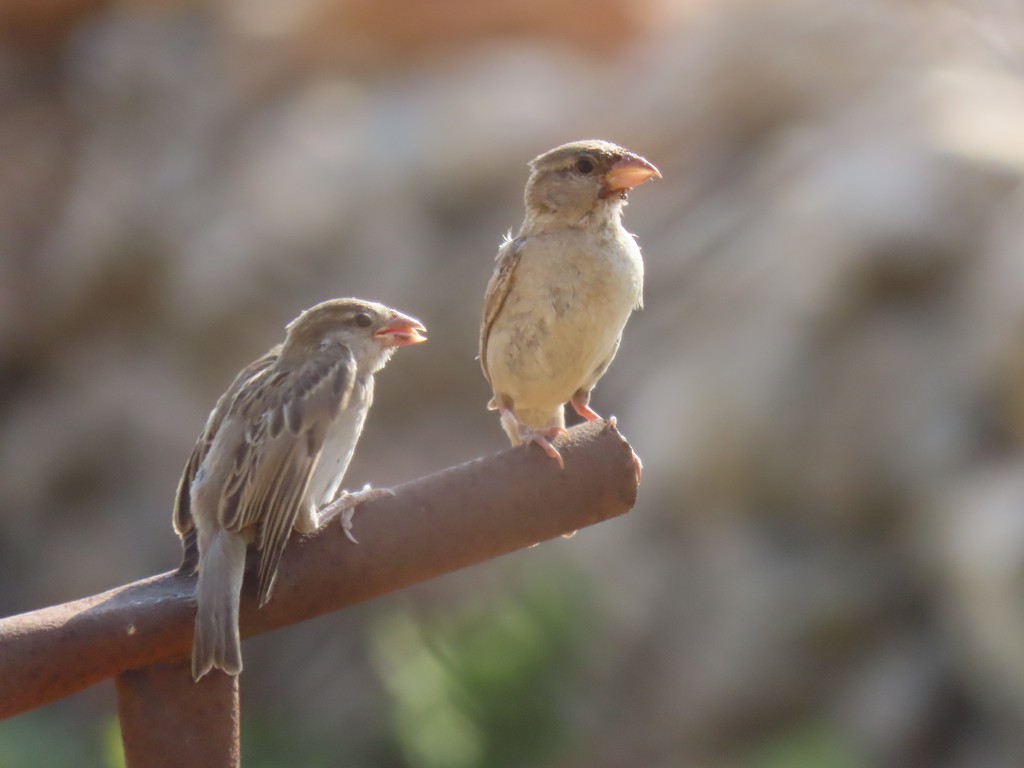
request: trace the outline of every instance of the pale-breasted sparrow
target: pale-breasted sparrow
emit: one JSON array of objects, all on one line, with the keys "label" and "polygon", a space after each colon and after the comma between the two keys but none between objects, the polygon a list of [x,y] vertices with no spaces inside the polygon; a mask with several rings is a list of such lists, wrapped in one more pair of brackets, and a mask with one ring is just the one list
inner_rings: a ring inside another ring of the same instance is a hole
[{"label": "pale-breasted sparrow", "polygon": [[601,418],[589,405],[591,391],[614,358],[629,314],[642,304],[643,263],[637,242],[620,224],[627,191],[660,174],[652,164],[638,155],[604,140],[587,140],[561,145],[532,160],[524,196],[526,216],[516,237],[507,236],[498,253],[496,269],[486,289],[480,336],[480,363],[494,394],[487,407],[501,411],[501,423],[514,446],[528,440],[536,443],[561,465],[563,460],[551,441],[564,431],[564,403],[569,402],[587,421]]}]

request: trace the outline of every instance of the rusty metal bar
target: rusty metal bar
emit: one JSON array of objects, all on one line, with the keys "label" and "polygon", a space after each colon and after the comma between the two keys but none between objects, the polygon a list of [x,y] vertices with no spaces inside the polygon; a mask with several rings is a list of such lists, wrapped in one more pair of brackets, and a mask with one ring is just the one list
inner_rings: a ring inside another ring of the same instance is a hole
[{"label": "rusty metal bar", "polygon": [[[244,637],[295,623],[369,599],[625,513],[634,505],[637,488],[630,448],[618,432],[594,423],[576,427],[558,444],[567,464],[565,470],[530,446],[481,458],[395,488],[398,495],[363,505],[355,517],[359,546],[348,543],[337,524],[288,544],[272,601],[260,611],[248,589],[243,595],[240,627]],[[0,620],[0,719],[34,708],[129,670],[184,658],[190,651],[194,604],[194,580],[167,573],[80,600]],[[191,695],[183,694],[175,706],[198,706],[198,689],[182,685]],[[127,675],[120,684],[123,691],[136,679]]]},{"label": "rusty metal bar", "polygon": [[237,768],[240,764],[239,678],[219,673],[208,675],[196,684],[191,679],[191,663],[187,660],[168,664],[154,664],[141,669],[125,671],[116,677],[119,714],[126,761],[128,768]]}]

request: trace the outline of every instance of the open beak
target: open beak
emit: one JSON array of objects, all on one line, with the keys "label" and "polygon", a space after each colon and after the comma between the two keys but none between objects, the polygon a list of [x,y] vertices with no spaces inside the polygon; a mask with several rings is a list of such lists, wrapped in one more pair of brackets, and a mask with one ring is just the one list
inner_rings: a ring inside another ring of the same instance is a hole
[{"label": "open beak", "polygon": [[373,335],[386,347],[409,346],[427,341],[426,329],[418,320],[400,313],[396,313]]},{"label": "open beak", "polygon": [[603,182],[602,196],[608,196],[618,193],[624,193],[638,186],[653,177],[661,178],[661,174],[656,167],[645,159],[637,155],[627,155],[614,163],[604,177]]}]

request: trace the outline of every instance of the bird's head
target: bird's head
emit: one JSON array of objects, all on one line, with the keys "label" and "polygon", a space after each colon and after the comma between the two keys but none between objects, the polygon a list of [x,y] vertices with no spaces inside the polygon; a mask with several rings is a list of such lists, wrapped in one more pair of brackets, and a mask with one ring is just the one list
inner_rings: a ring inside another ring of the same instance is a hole
[{"label": "bird's head", "polygon": [[291,354],[304,355],[332,344],[342,344],[350,348],[361,372],[375,373],[384,365],[397,347],[416,344],[426,341],[425,328],[418,320],[381,304],[357,299],[348,298],[325,301],[305,311],[287,326],[287,336],[281,357]]},{"label": "bird's head", "polygon": [[565,144],[548,151],[531,161],[530,166],[531,171],[525,194],[526,214],[545,218],[556,217],[568,224],[576,223],[603,206],[611,212],[619,211],[627,192],[651,178],[662,176],[656,167],[644,158],[624,148],[603,140],[586,140]]}]

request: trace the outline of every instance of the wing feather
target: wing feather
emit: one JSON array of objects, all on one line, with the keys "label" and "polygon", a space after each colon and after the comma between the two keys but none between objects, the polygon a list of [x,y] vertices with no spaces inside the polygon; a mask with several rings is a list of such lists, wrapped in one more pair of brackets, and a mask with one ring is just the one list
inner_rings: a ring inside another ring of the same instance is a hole
[{"label": "wing feather", "polygon": [[259,564],[259,592],[261,606],[269,599],[282,553],[306,497],[308,485],[318,463],[329,425],[347,405],[355,383],[356,367],[353,355],[347,347],[336,345],[320,351],[272,387],[261,386],[258,379],[238,392],[234,402],[238,408],[237,416],[248,424],[243,445],[238,447],[234,464],[219,510],[220,521],[225,530],[236,531],[255,526],[257,549],[261,552]]},{"label": "wing feather", "polygon": [[495,320],[500,312],[511,289],[515,270],[520,261],[523,245],[526,240],[522,237],[507,238],[500,247],[496,258],[497,264],[487,286],[484,299],[479,348],[479,358],[485,379],[490,383],[490,377],[487,365],[487,348],[491,329]]},{"label": "wing feather", "polygon": [[173,515],[174,528],[183,541],[183,556],[179,572],[187,574],[194,573],[198,566],[198,549],[191,507],[191,486],[225,417],[230,410],[239,391],[254,377],[261,375],[276,361],[280,350],[279,346],[273,348],[265,355],[247,366],[240,372],[212,410],[185,466],[177,487]]}]

